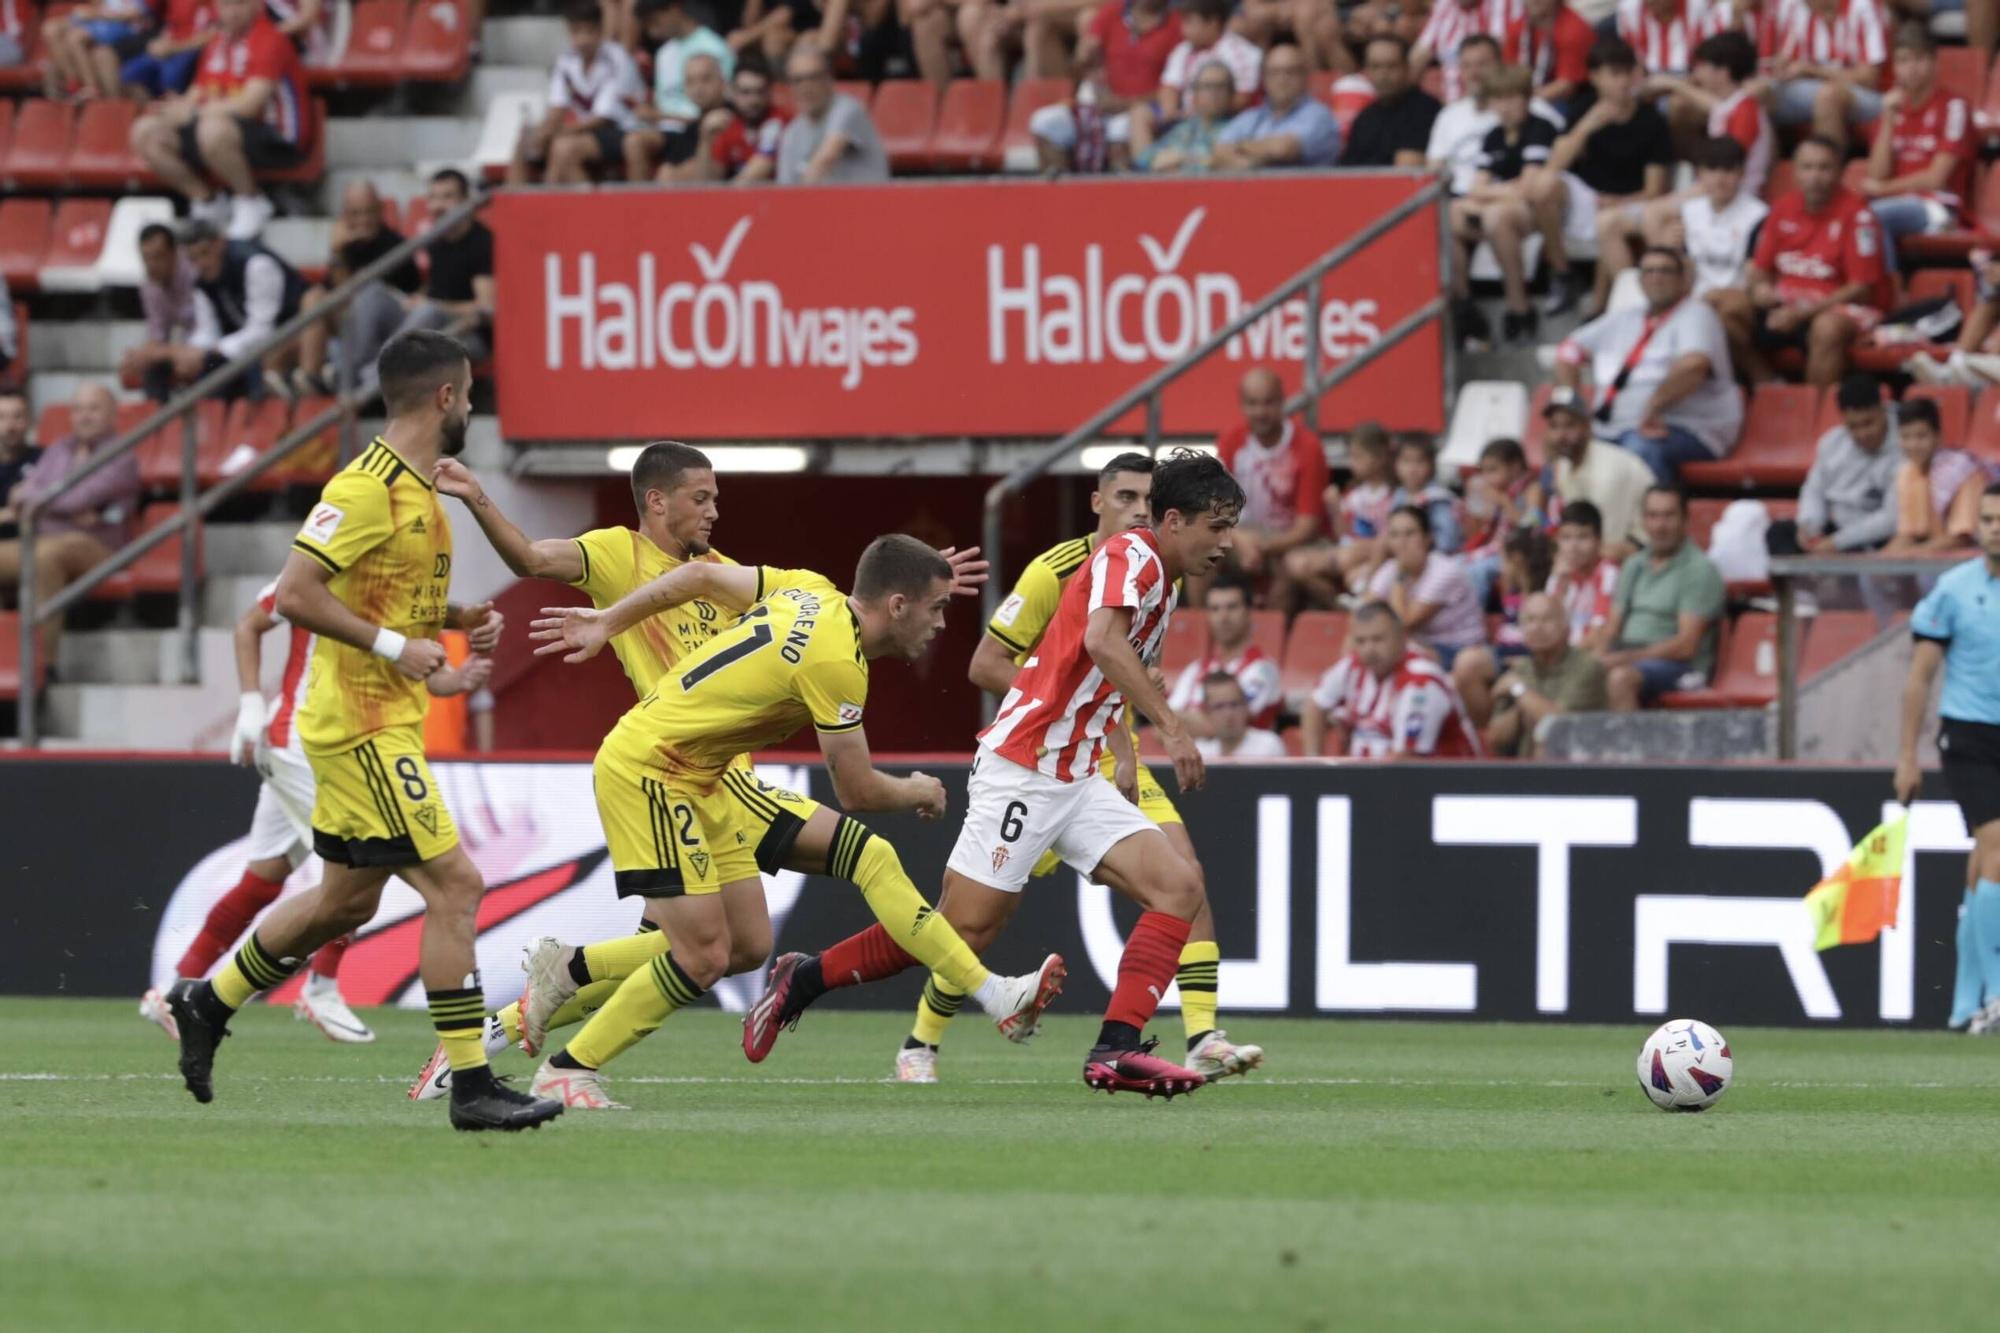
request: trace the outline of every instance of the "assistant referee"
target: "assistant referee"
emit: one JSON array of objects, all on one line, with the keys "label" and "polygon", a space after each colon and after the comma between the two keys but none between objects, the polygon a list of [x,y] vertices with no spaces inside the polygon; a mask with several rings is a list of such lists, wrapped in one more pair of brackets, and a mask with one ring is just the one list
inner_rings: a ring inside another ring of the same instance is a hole
[{"label": "assistant referee", "polygon": [[1958,966],[1950,1024],[1977,1035],[2000,1029],[2000,482],[1987,487],[1980,501],[1977,536],[1982,556],[1946,571],[1913,612],[1911,623],[1916,642],[1902,701],[1901,753],[1894,780],[1896,797],[1907,806],[1922,785],[1916,749],[1933,683],[1941,663],[1945,671],[1938,743],[1947,784],[1975,841],[1966,872],[1968,886],[1957,934]]}]

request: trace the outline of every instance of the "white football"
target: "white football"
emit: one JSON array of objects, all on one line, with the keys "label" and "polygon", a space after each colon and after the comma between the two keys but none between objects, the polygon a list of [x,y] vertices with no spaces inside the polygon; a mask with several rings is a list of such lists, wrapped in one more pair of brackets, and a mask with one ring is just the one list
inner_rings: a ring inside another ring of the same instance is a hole
[{"label": "white football", "polygon": [[1659,1027],[1644,1042],[1637,1061],[1638,1084],[1655,1105],[1664,1110],[1699,1112],[1717,1103],[1726,1091],[1733,1076],[1733,1058],[1725,1038],[1715,1029],[1697,1020],[1675,1019]]}]

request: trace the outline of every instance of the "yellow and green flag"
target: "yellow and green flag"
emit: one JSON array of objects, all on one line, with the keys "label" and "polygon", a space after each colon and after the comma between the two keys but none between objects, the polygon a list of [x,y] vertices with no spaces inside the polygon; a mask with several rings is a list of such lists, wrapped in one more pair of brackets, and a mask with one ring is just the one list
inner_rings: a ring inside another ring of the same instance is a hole
[{"label": "yellow and green flag", "polygon": [[1908,813],[1877,827],[1855,847],[1847,861],[1836,872],[1809,891],[1804,900],[1815,926],[1815,948],[1822,951],[1837,945],[1874,942],[1884,928],[1894,924],[1897,915],[1908,822]]}]

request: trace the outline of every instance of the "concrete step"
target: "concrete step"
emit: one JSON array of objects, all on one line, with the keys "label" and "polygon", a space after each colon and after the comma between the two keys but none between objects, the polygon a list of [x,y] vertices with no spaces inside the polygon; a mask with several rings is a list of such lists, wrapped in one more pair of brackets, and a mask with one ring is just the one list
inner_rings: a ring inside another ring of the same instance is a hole
[{"label": "concrete step", "polygon": [[[65,634],[59,646],[59,673],[63,683],[142,686],[178,682],[181,666],[181,641],[177,630],[115,628]],[[197,637],[200,680],[234,679],[233,637],[226,629],[199,629]]]},{"label": "concrete step", "polygon": [[146,340],[144,321],[108,320],[51,320],[36,322],[30,342],[30,370],[39,371],[108,374],[114,372],[121,354]]},{"label": "concrete step", "polygon": [[198,686],[148,685],[58,684],[46,690],[43,716],[51,735],[108,748],[154,750],[213,750],[225,748],[237,713],[237,693],[233,673],[215,674]]},{"label": "concrete step", "polygon": [[551,67],[568,44],[562,20],[553,16],[522,16],[505,18],[487,18],[482,26],[483,63],[502,66],[527,66],[545,70]]},{"label": "concrete step", "polygon": [[[329,171],[378,168],[406,172],[414,159],[461,159],[469,156],[478,134],[478,120],[447,116],[424,117],[374,117],[330,120],[327,127],[327,162]],[[548,76],[546,71],[534,71],[535,77],[545,84]],[[475,80],[489,72],[483,68],[475,73]]]},{"label": "concrete step", "polygon": [[517,65],[482,64],[474,69],[473,76],[462,95],[459,111],[474,122],[474,138],[477,133],[476,121],[483,117],[484,109],[496,94],[507,92],[528,92],[545,93],[550,85],[549,64]]},{"label": "concrete step", "polygon": [[214,524],[207,527],[205,541],[205,565],[211,580],[219,576],[236,576],[267,581],[276,576],[284,564],[298,530],[296,522],[267,522]]},{"label": "concrete step", "polygon": [[275,219],[267,225],[261,240],[268,248],[295,267],[324,267],[328,261],[331,244],[332,222],[330,218],[287,217]]}]

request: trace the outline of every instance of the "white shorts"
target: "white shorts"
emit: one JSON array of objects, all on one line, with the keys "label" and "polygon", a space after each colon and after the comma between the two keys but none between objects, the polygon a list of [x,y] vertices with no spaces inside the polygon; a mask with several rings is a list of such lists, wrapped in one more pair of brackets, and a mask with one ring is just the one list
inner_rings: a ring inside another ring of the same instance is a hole
[{"label": "white shorts", "polygon": [[[1605,206],[1594,189],[1574,174],[1565,172],[1563,177],[1567,191],[1567,205],[1564,221],[1564,237],[1566,242],[1586,250],[1596,245],[1598,219]],[[1643,222],[1644,204],[1626,203],[1617,206],[1631,230],[1638,230]]]},{"label": "white shorts", "polygon": [[1020,892],[1045,853],[1052,850],[1060,860],[1089,876],[1114,846],[1132,835],[1159,828],[1097,773],[1067,783],[997,756],[981,745],[967,782],[968,804],[961,832],[946,867],[979,883],[1006,892]]},{"label": "white shorts", "polygon": [[315,781],[308,761],[299,752],[272,748],[260,743],[255,759],[262,779],[247,848],[250,860],[264,860],[284,856],[295,869],[305,861],[312,847],[311,817],[315,799]]},{"label": "white shorts", "polygon": [[[1073,150],[1078,143],[1079,129],[1074,111],[1066,102],[1041,107],[1031,114],[1029,125],[1030,133],[1065,151]],[[1111,144],[1129,144],[1131,129],[1131,114],[1122,112],[1105,117],[1103,121],[1105,138]]]}]

